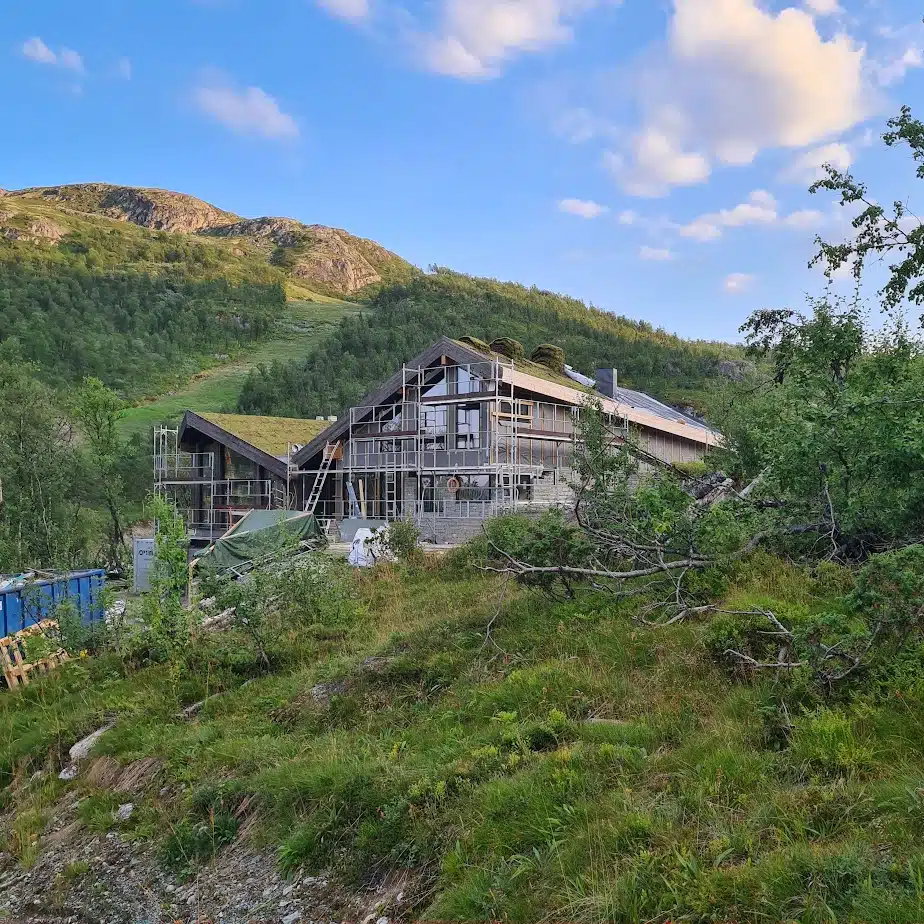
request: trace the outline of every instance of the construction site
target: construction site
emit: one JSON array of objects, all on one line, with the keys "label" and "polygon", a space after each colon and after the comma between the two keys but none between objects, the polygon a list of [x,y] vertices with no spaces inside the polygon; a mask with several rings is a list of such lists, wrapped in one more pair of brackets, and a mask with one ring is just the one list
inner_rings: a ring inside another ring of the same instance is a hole
[{"label": "construction site", "polygon": [[640,447],[654,459],[673,462],[698,460],[718,438],[708,427],[641,393],[618,388],[616,370],[599,370],[595,380],[570,370],[552,347],[528,360],[503,340],[492,344],[443,338],[338,417],[313,420],[186,414],[179,428],[156,428],[154,451],[154,490],[182,511],[192,540],[207,543],[222,535],[251,510],[290,510],[314,514],[325,534],[348,542],[359,526],[375,526],[399,519],[413,520],[425,541],[442,544],[460,543],[479,531],[484,520],[505,512],[534,511],[573,504],[572,459],[580,410],[591,396],[602,409],[615,433],[627,438],[632,431]]}]

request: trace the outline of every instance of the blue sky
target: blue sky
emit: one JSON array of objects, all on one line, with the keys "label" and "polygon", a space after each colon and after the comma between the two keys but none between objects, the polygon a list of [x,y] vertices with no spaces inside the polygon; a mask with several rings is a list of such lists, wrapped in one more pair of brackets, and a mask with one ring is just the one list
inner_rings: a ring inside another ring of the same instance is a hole
[{"label": "blue sky", "polygon": [[902,103],[914,105],[924,87],[924,34],[920,5],[909,0],[279,0],[166,0],[24,1],[7,3],[0,24],[0,103],[4,115],[0,186],[8,188],[94,180],[184,191],[246,216],[279,215],[340,227],[379,242],[422,267],[434,264],[553,289],[691,337],[734,339],[740,322],[756,307],[802,307],[806,294],[820,294],[825,280],[807,267],[815,234],[840,240],[849,232],[848,217],[825,195],[810,196],[805,189],[824,161],[852,169],[881,201],[914,198],[913,168],[904,152],[885,150],[877,137]]}]

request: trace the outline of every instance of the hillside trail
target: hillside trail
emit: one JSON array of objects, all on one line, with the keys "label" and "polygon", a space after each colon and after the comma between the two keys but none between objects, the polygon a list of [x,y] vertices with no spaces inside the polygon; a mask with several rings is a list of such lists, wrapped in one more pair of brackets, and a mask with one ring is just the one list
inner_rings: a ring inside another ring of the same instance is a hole
[{"label": "hillside trail", "polygon": [[120,435],[125,439],[168,420],[177,421],[185,410],[190,409],[200,412],[221,412],[234,411],[248,374],[259,365],[290,361],[301,358],[333,331],[342,319],[361,310],[360,304],[330,299],[326,301],[292,301],[288,303],[286,314],[278,323],[276,332],[270,337],[255,344],[241,356],[193,375],[182,388],[168,394],[154,397],[126,410],[119,421]]}]

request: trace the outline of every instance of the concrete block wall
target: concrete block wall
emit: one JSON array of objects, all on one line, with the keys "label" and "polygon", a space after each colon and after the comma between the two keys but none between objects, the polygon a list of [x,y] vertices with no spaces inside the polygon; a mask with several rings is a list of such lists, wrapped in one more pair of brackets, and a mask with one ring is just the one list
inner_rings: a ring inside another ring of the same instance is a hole
[{"label": "concrete block wall", "polygon": [[533,496],[532,505],[537,507],[544,508],[555,506],[570,508],[574,506],[575,496],[571,483],[575,477],[572,469],[558,469],[557,474],[549,473],[536,480],[533,485]]}]

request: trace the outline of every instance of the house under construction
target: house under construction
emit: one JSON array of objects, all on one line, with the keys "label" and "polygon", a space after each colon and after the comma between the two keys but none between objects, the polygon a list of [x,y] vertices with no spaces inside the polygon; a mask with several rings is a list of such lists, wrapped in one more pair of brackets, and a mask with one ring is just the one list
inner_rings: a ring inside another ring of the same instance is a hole
[{"label": "house under construction", "polygon": [[[578,414],[590,393],[613,423],[627,433],[631,428],[644,452],[666,463],[699,460],[720,438],[714,430],[641,393],[618,387],[615,370],[599,370],[594,381],[562,366],[560,357],[512,358],[473,340],[459,341],[442,338],[334,420],[310,420],[187,414],[179,431],[160,430],[154,458],[158,489],[190,513],[187,521],[195,537],[214,539],[248,506],[310,510],[331,530],[347,534],[355,523],[413,519],[430,542],[455,543],[476,535],[485,519],[503,512],[539,510],[573,502],[571,463]],[[250,432],[273,431],[272,444],[243,436],[249,426]]]}]

